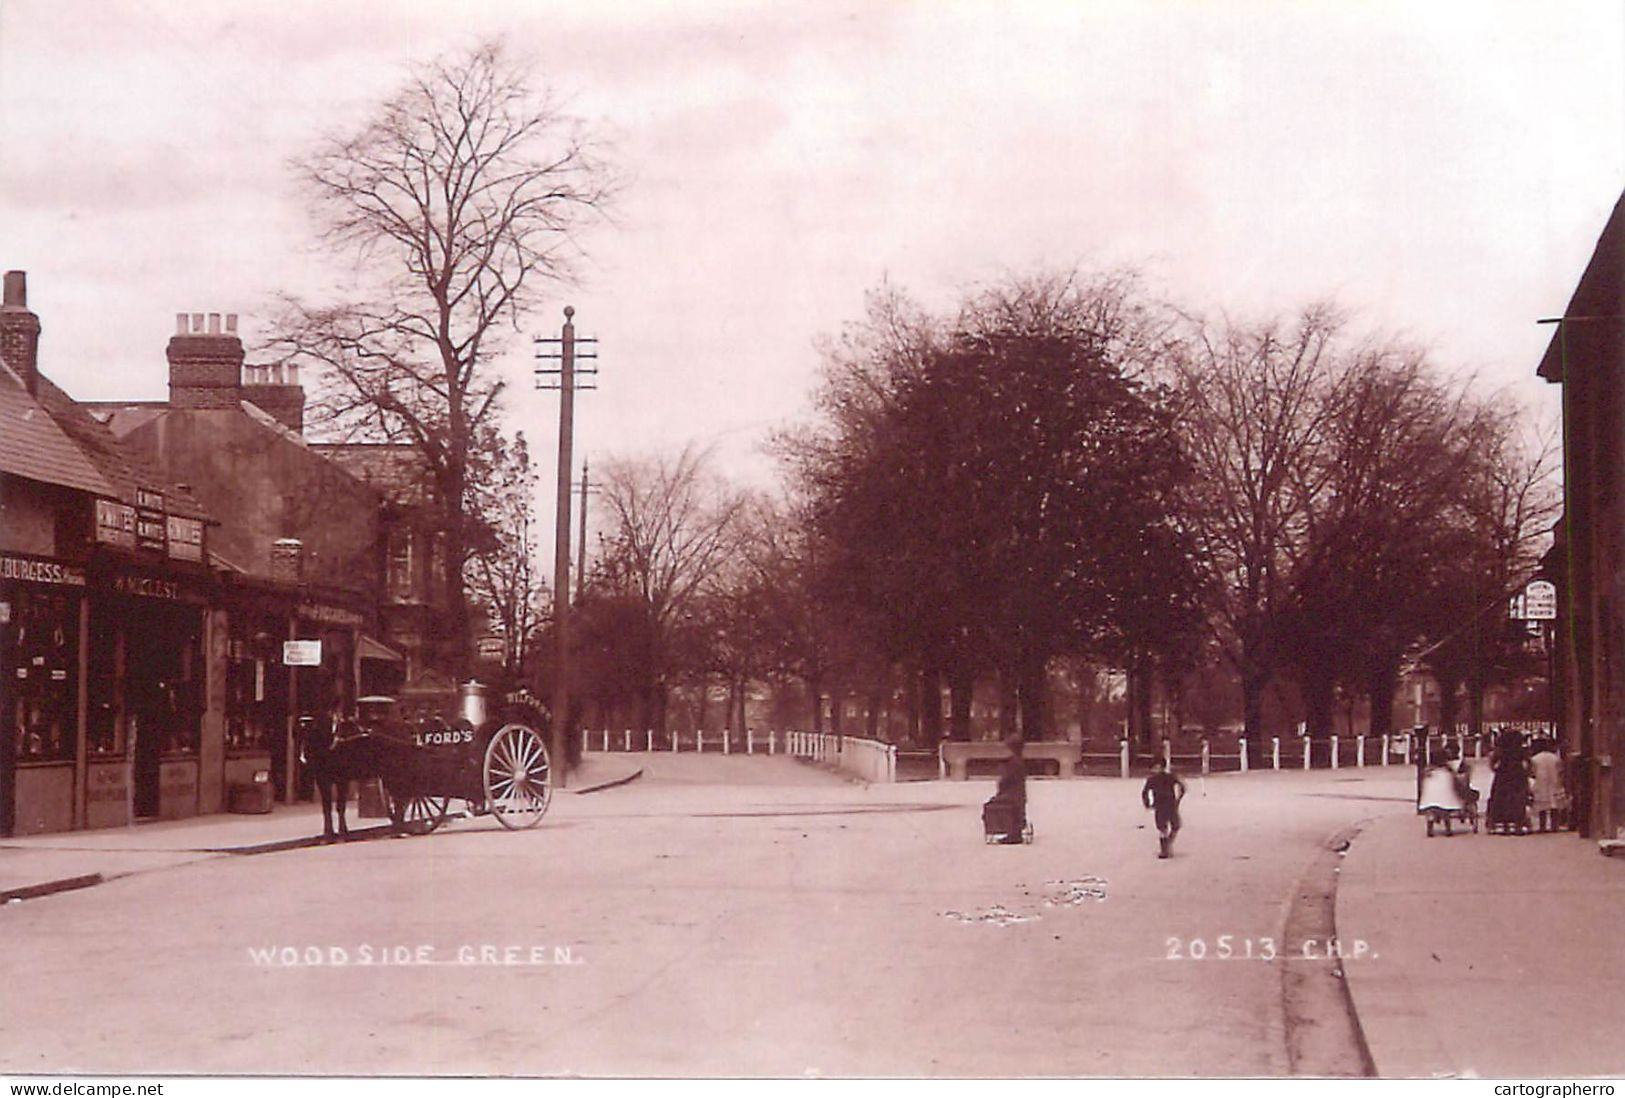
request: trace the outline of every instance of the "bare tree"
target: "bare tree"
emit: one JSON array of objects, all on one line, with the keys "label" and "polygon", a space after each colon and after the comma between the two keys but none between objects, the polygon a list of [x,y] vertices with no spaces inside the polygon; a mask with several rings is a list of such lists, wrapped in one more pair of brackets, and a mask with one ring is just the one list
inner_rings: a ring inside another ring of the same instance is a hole
[{"label": "bare tree", "polygon": [[663,728],[666,691],[676,670],[674,641],[699,607],[699,600],[735,550],[735,532],[744,503],[743,495],[709,472],[706,454],[687,447],[676,456],[644,460],[622,459],[609,463],[601,483],[610,535],[604,571],[613,590],[632,597],[642,610],[648,656],[647,721]]},{"label": "bare tree", "polygon": [[520,676],[527,647],[540,622],[547,599],[544,580],[533,568],[536,526],[534,496],[538,478],[530,462],[526,439],[521,431],[508,443],[499,445],[474,480],[473,493],[486,526],[480,539],[471,546],[465,574],[468,593],[500,631],[504,644],[503,667],[511,684]]},{"label": "bare tree", "polygon": [[1227,324],[1217,329],[1198,323],[1172,354],[1181,376],[1183,426],[1187,449],[1196,472],[1188,514],[1208,580],[1206,588],[1222,648],[1241,679],[1247,736],[1260,733],[1265,690],[1283,667],[1281,619],[1291,605],[1294,548],[1303,542],[1312,500],[1319,487],[1305,472],[1322,466],[1317,456],[1333,409],[1339,369],[1335,348],[1341,319],[1327,306],[1308,308],[1291,326]]},{"label": "bare tree", "polygon": [[389,441],[411,445],[432,478],[446,546],[446,574],[456,645],[447,651],[460,670],[469,645],[463,574],[475,537],[477,502],[470,485],[471,449],[496,423],[503,384],[495,359],[547,287],[570,277],[583,225],[607,205],[614,184],[589,135],[498,43],[416,67],[401,89],[354,132],[330,137],[294,166],[332,250],[355,259],[354,299],[316,307],[291,300],[274,347],[322,366],[327,385],[318,406],[329,430],[347,439]]}]

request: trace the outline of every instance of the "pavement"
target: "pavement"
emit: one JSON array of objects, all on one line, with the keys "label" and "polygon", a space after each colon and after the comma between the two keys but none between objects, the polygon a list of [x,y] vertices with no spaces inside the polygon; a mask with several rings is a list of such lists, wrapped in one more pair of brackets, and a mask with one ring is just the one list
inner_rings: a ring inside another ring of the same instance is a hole
[{"label": "pavement", "polygon": [[1625,902],[1625,858],[1600,856],[1598,844],[1569,832],[1515,836],[1464,833],[1427,838],[1422,818],[1403,814],[1376,819],[1359,834],[1342,862],[1335,920],[1343,941],[1365,940],[1373,950],[1371,961],[1345,964],[1347,984],[1378,1076],[1386,1078],[1478,1077],[1483,1078],[1625,1076],[1625,995],[1625,946],[1620,931]]},{"label": "pavement", "polygon": [[[206,860],[320,844],[323,826],[320,802],[276,806],[267,814],[218,814],[174,820],[143,822],[132,826],[0,839],[0,903],[29,899]],[[594,793],[622,786],[642,776],[647,765],[641,755],[588,753],[569,777],[564,793]],[[388,820],[358,818],[358,806],[352,801],[346,814],[352,835],[360,837],[386,833]]]}]

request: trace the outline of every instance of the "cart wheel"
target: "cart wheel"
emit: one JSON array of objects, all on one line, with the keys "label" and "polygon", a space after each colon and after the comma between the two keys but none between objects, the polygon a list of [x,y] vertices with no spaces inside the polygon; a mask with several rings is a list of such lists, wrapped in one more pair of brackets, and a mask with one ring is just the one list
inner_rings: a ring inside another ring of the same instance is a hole
[{"label": "cart wheel", "polygon": [[513,724],[502,727],[492,738],[484,757],[484,789],[489,810],[505,828],[524,829],[537,825],[550,804],[552,788],[549,753],[540,736],[528,726]]},{"label": "cart wheel", "polygon": [[398,796],[386,786],[385,790],[391,822],[399,833],[413,835],[422,835],[430,833],[447,821],[450,798],[421,795]]}]

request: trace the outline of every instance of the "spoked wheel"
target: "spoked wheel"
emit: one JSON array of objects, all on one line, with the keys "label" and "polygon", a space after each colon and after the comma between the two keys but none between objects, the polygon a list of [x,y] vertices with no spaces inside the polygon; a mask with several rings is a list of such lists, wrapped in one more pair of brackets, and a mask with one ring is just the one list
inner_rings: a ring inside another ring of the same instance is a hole
[{"label": "spoked wheel", "polygon": [[526,829],[537,825],[550,804],[552,785],[549,753],[540,735],[526,725],[512,724],[503,727],[493,736],[486,750],[484,764],[484,787],[488,809],[505,828]]},{"label": "spoked wheel", "polygon": [[412,835],[427,835],[447,821],[450,798],[419,795],[399,796],[386,788],[390,818],[397,832]]}]

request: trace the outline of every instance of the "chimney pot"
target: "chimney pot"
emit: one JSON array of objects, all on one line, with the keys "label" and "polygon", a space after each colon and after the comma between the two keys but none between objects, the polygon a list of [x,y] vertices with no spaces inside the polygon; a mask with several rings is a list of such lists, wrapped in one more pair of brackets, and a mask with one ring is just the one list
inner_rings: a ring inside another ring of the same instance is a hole
[{"label": "chimney pot", "polygon": [[208,334],[213,335],[217,335],[221,333],[221,314],[217,313],[210,313],[208,316]]},{"label": "chimney pot", "polygon": [[202,334],[204,330],[204,314],[200,313],[193,313],[191,316],[191,334]]},{"label": "chimney pot", "polygon": [[189,319],[187,313],[177,313],[175,335],[186,335],[188,331]]},{"label": "chimney pot", "polygon": [[27,305],[26,278],[26,272],[19,270],[6,271],[4,278],[3,301],[4,306],[21,309],[26,309]]},{"label": "chimney pot", "polygon": [[225,319],[225,330],[227,334],[237,334],[238,324],[238,314],[232,313],[227,313]]}]

